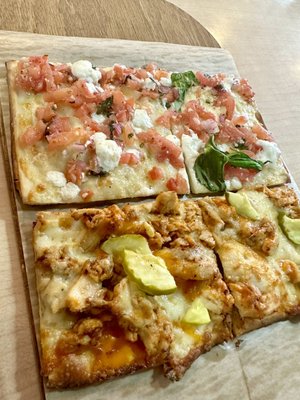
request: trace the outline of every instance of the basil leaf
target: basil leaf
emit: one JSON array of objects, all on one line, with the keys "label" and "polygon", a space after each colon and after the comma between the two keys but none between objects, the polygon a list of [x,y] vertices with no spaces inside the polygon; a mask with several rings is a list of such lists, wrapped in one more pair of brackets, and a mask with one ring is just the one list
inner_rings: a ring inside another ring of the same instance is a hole
[{"label": "basil leaf", "polygon": [[264,164],[264,162],[252,159],[247,154],[240,152],[235,152],[237,153],[232,153],[228,155],[228,164],[234,167],[248,168],[253,169],[260,171],[261,171]]},{"label": "basil leaf", "polygon": [[194,165],[195,174],[199,182],[212,192],[221,192],[226,190],[226,187],[224,177],[224,168],[226,164],[236,167],[253,169],[261,171],[265,163],[251,158],[243,152],[235,152],[231,153],[223,152],[217,148],[214,142],[214,137],[212,136],[206,146],[203,153],[198,156]]},{"label": "basil leaf", "polygon": [[187,72],[179,73],[172,73],[171,76],[172,86],[178,88],[179,93],[179,97],[173,104],[174,107],[176,111],[180,111],[182,104],[184,100],[185,96],[187,90],[194,85],[200,84],[199,83],[195,75],[192,71],[185,71]]},{"label": "basil leaf", "polygon": [[226,188],[224,180],[224,167],[228,160],[228,155],[220,150],[215,146],[213,136],[212,136],[209,141],[204,150],[204,153],[199,155],[196,160],[194,166],[195,173],[198,180],[203,185],[212,192],[216,192],[225,191]]},{"label": "basil leaf", "polygon": [[108,117],[111,113],[112,106],[113,102],[113,96],[110,96],[100,104],[97,105],[96,115],[97,114],[102,114]]}]

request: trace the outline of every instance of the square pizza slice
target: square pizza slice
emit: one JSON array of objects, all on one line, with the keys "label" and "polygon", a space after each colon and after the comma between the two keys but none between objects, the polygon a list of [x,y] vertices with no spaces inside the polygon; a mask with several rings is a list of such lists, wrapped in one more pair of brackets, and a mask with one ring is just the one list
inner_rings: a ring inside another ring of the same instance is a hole
[{"label": "square pizza slice", "polygon": [[171,73],[172,83],[179,92],[179,97],[170,107],[158,121],[165,126],[171,125],[172,132],[180,138],[191,186],[192,193],[224,192],[225,190],[238,190],[245,186],[269,186],[281,184],[288,181],[288,174],[281,159],[280,151],[271,134],[265,127],[254,100],[254,93],[247,80],[220,73],[212,76],[199,72],[186,71],[182,73]]},{"label": "square pizza slice", "polygon": [[199,201],[203,212],[204,221],[213,234],[217,244],[216,251],[222,264],[224,279],[227,284],[234,299],[235,309],[233,316],[233,329],[236,336],[278,320],[300,313],[300,242],[299,238],[300,224],[300,213],[299,202],[295,193],[291,188],[284,186],[279,188],[257,190],[243,189],[236,193],[229,193],[224,197],[206,198]]},{"label": "square pizza slice", "polygon": [[166,110],[167,94],[171,92],[169,73],[152,64],[141,68],[129,68],[118,64],[106,69],[95,67],[87,60],[82,60],[69,64],[50,63],[47,56],[35,56],[7,63],[15,176],[24,203],[33,204],[72,203],[149,196],[154,195],[166,190],[173,190],[180,194],[189,193],[189,185],[179,140],[168,127],[161,126],[155,122]]},{"label": "square pizza slice", "polygon": [[180,202],[174,192],[167,192],[159,195],[154,202],[119,207],[115,205],[101,209],[83,209],[64,212],[39,212],[33,233],[40,315],[40,344],[42,371],[49,387],[69,387],[98,382],[125,374],[159,365],[163,367],[165,375],[174,381],[180,378],[195,359],[214,345],[232,338],[231,319],[233,299],[220,273],[213,248],[215,244],[213,236],[203,223],[200,208],[195,201]]}]

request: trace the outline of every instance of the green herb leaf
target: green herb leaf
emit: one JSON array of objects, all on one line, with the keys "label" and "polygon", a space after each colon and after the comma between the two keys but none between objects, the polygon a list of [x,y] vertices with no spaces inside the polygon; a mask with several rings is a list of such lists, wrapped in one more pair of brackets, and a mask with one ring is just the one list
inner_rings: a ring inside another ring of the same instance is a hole
[{"label": "green herb leaf", "polygon": [[226,188],[224,180],[224,167],[228,160],[227,154],[219,150],[215,145],[213,135],[204,149],[204,153],[199,155],[196,160],[194,166],[195,173],[198,180],[203,185],[212,192],[216,192],[225,191]]},{"label": "green herb leaf", "polygon": [[226,187],[224,177],[224,168],[226,164],[236,167],[253,169],[261,171],[265,163],[251,158],[243,152],[231,152],[233,153],[223,152],[217,148],[214,142],[214,137],[212,136],[206,146],[203,153],[198,156],[194,165],[195,174],[199,182],[212,192],[221,192],[226,190]]},{"label": "green herb leaf", "polygon": [[195,75],[192,71],[185,71],[187,72],[179,73],[172,73],[171,76],[172,85],[177,88],[178,88],[179,93],[179,97],[173,104],[174,107],[176,111],[180,111],[182,104],[184,101],[185,95],[187,90],[194,85],[200,84],[199,83]]},{"label": "green herb leaf", "polygon": [[228,164],[229,164],[234,167],[248,168],[253,169],[260,171],[261,171],[264,164],[264,162],[252,159],[247,154],[240,152],[235,152],[237,153],[232,153],[228,155]]},{"label": "green herb leaf", "polygon": [[108,117],[111,113],[111,110],[113,102],[113,96],[110,96],[100,104],[97,105],[96,115],[97,114],[102,114]]}]

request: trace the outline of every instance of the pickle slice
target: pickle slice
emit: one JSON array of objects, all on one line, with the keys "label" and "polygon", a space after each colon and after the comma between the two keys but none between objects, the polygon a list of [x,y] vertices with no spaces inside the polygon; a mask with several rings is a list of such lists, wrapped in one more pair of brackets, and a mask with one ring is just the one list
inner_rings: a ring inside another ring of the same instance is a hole
[{"label": "pickle slice", "polygon": [[131,250],[137,253],[142,254],[152,254],[147,241],[142,235],[134,234],[126,234],[124,235],[110,238],[102,244],[101,249],[107,253],[112,255],[114,257],[119,257],[123,256],[124,249]]},{"label": "pickle slice", "polygon": [[176,283],[173,277],[168,270],[164,261],[162,258],[149,254],[141,254],[131,250],[125,249],[123,255],[123,266],[128,276],[137,283],[140,289],[146,293],[152,295],[157,295],[170,294],[176,290]]},{"label": "pickle slice", "polygon": [[232,205],[236,210],[238,214],[242,216],[247,217],[253,220],[258,220],[259,216],[257,212],[250,202],[248,198],[245,194],[241,193],[226,192],[226,198],[230,205]]},{"label": "pickle slice", "polygon": [[183,318],[183,322],[199,325],[202,324],[207,324],[211,321],[209,313],[206,307],[202,303],[200,298],[196,298],[188,309]]},{"label": "pickle slice", "polygon": [[280,226],[285,234],[288,238],[290,240],[294,243],[296,244],[300,244],[300,219],[293,219],[287,216],[283,213],[279,213],[278,219],[279,223]]}]

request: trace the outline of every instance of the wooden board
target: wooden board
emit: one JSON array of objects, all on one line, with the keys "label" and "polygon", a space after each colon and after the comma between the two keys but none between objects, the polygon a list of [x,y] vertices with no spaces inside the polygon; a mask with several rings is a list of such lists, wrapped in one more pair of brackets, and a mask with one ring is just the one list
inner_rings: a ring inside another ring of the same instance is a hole
[{"label": "wooden board", "polygon": [[[288,375],[298,366],[298,358],[296,349],[299,330],[299,324],[285,321],[246,335],[238,350],[234,345],[218,346],[198,359],[180,382],[172,384],[164,378],[158,370],[153,370],[98,385],[76,390],[60,391],[45,391],[48,400],[69,399],[103,400],[109,398],[115,400],[122,398],[130,400],[144,399],[193,399],[196,393],[203,399],[212,400],[222,398],[243,399],[271,399],[275,384],[280,394],[282,382],[289,382]],[[172,70],[184,70],[188,67],[214,73],[222,71],[237,74],[237,70],[231,55],[225,50],[221,49],[193,47],[160,43],[123,41],[117,40],[57,37],[28,34],[0,32],[0,93],[3,109],[5,138],[6,140],[7,170],[11,178],[10,157],[10,138],[7,85],[6,84],[4,62],[8,60],[34,54],[48,54],[51,60],[65,62],[88,58],[96,64],[104,66],[119,62],[132,65],[142,65],[149,61],[154,61]],[[19,196],[14,189],[12,198],[15,203],[17,219],[24,259],[35,328],[38,333],[38,313],[31,241],[31,231],[36,211],[47,207],[31,207],[22,205]],[[286,376],[276,376],[276,363],[287,363]],[[273,385],[265,386],[263,368],[267,368],[274,381]],[[294,398],[298,395],[297,385],[295,385]]]}]

